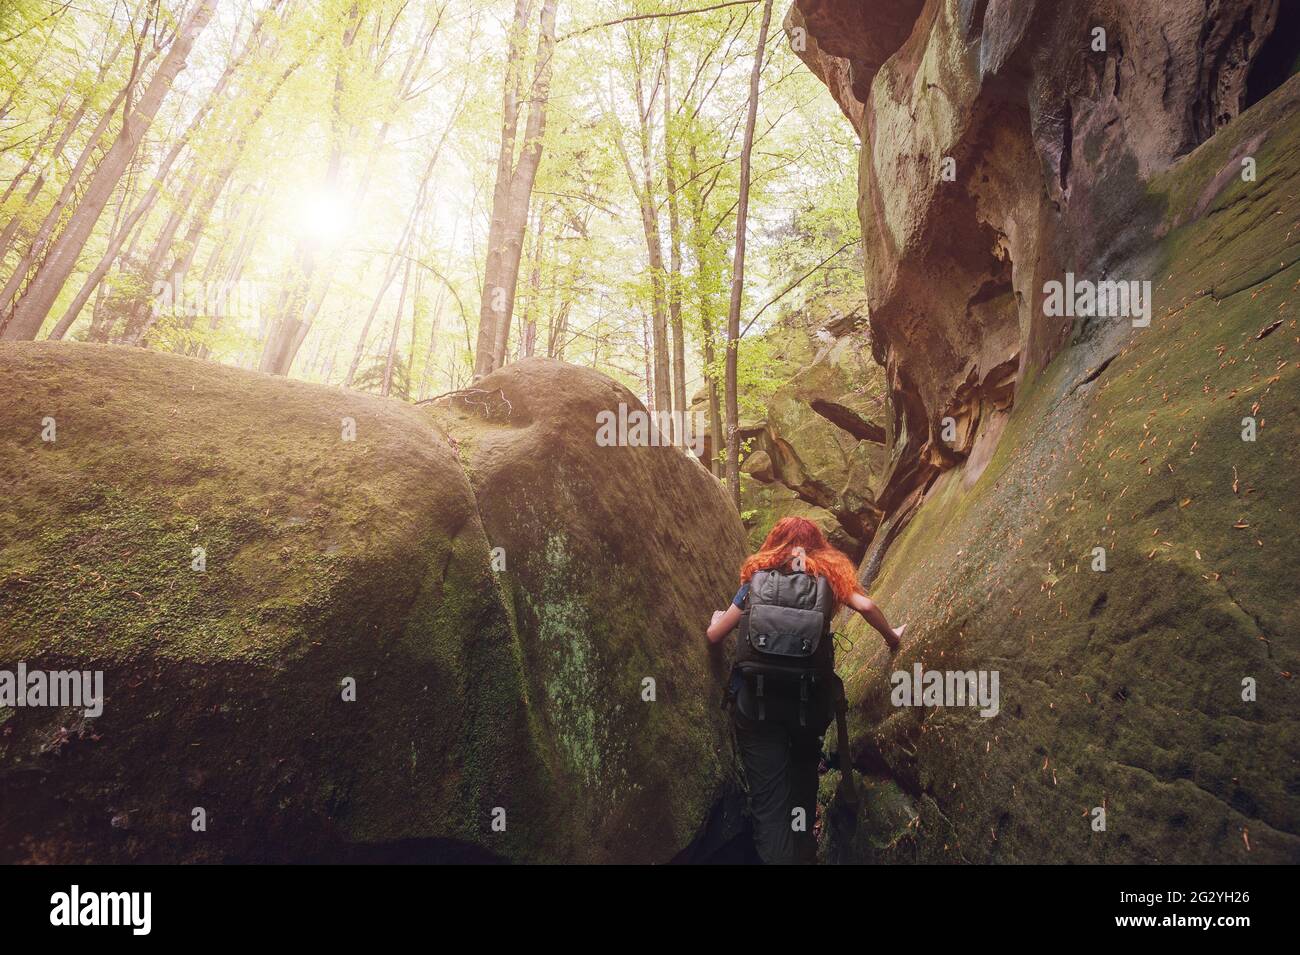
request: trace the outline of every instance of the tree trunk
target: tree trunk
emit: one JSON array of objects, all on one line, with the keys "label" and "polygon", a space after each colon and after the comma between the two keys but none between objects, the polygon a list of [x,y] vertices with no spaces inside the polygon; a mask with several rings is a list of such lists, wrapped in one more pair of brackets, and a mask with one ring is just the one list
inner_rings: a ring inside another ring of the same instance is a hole
[{"label": "tree trunk", "polygon": [[475,376],[486,374],[494,368],[493,356],[498,322],[504,320],[504,294],[499,285],[506,227],[514,165],[514,145],[518,130],[520,78],[524,44],[527,34],[528,0],[516,0],[512,23],[508,36],[506,66],[503,88],[502,119],[497,164],[487,242],[484,277],[481,293],[480,320],[475,352]]},{"label": "tree trunk", "polygon": [[644,91],[640,59],[635,64],[634,89],[638,115],[638,131],[642,168],[642,182],[639,182],[620,140],[620,151],[639,203],[649,266],[652,300],[653,397],[652,410],[672,411],[672,395],[664,269],[661,232],[653,182],[652,135],[653,95],[647,103]]},{"label": "tree trunk", "polygon": [[543,0],[535,59],[536,65],[523,141],[517,166],[511,181],[511,194],[500,280],[505,294],[506,311],[497,327],[493,356],[494,368],[504,365],[532,190],[541,159],[554,54],[557,0]]},{"label": "tree trunk", "polygon": [[116,260],[119,251],[142,217],[147,214],[154,204],[159,194],[159,180],[155,179],[149,190],[111,235],[105,252],[86,278],[78,292],[62,317],[47,336],[49,340],[61,340],[79,316],[82,309]]},{"label": "tree trunk", "polygon": [[[39,141],[20,170],[10,181],[0,198],[0,207],[3,207],[31,171],[53,132],[69,97],[70,91],[55,109],[53,120],[48,124]],[[45,181],[44,171],[38,171],[33,183],[21,200],[10,221],[0,233],[0,262],[4,259],[21,218],[19,212],[24,209],[38,196]],[[63,135],[51,154],[56,160],[86,108],[84,101],[78,112],[65,128]]]},{"label": "tree trunk", "polygon": [[[46,179],[44,172],[38,173],[32,184],[23,198],[20,209],[14,213],[5,227],[0,233],[0,266],[21,223],[21,210],[31,203],[40,193],[44,186]],[[23,267],[19,265],[15,270],[15,274],[19,274],[19,269]]]},{"label": "tree trunk", "polygon": [[669,217],[670,241],[670,261],[667,279],[667,292],[673,351],[673,402],[681,417],[679,431],[675,435],[676,443],[684,447],[687,442],[687,405],[685,369],[685,345],[681,303],[681,271],[682,267],[681,234],[672,133],[671,68],[669,33],[665,30],[663,111],[664,117],[664,159]]},{"label": "tree trunk", "polygon": [[412,205],[397,246],[391,258],[383,280],[378,290],[364,324],[344,383],[345,388],[351,386],[364,354],[370,328],[386,293],[396,275],[398,258],[410,255],[410,246],[414,240],[419,215],[425,204],[428,189],[442,146],[441,140],[430,157],[422,174],[415,200]]},{"label": "tree trunk", "polygon": [[[370,186],[377,157],[383,153],[396,108],[411,90],[428,56],[433,39],[441,22],[440,12],[426,33],[423,23],[418,31],[421,41],[413,44],[398,80],[398,103],[392,105],[372,143],[365,167],[353,190],[351,201],[347,208],[354,210],[360,209]],[[301,311],[293,325],[293,336],[280,363],[284,370],[266,369],[279,374],[288,374],[298,349],[322,308],[337,270],[339,255],[336,249],[331,253],[324,269],[317,269]],[[370,57],[381,64],[386,61],[386,54],[393,35],[390,30],[379,48],[371,50]],[[459,102],[443,135],[443,141],[459,112]],[[377,68],[373,73],[377,80],[381,72]]]},{"label": "tree trunk", "polygon": [[520,344],[520,357],[532,357],[534,353],[538,313],[541,308],[541,268],[545,242],[546,216],[546,207],[543,203],[538,209],[531,259],[529,282],[529,296],[524,315],[524,326]]},{"label": "tree trunk", "polygon": [[411,274],[411,260],[408,256],[405,262],[402,281],[397,306],[394,317],[387,352],[385,370],[382,384],[381,395],[386,397],[390,394],[394,361]]},{"label": "tree trunk", "polygon": [[709,463],[710,472],[719,478],[723,477],[723,470],[721,456],[725,443],[718,389],[716,378],[711,369],[716,358],[713,335],[713,330],[707,322],[707,313],[704,314],[705,321],[702,330],[704,337],[703,351],[706,365],[709,370],[704,373],[707,391],[712,454],[711,452]]},{"label": "tree trunk", "polygon": [[[145,215],[152,209],[174,164],[224,93],[235,71],[252,48],[252,43],[260,33],[261,23],[259,19],[241,54],[230,61],[205,101],[184,132],[173,144],[160,164],[146,195],[138,202],[120,226],[112,232],[108,245],[99,262],[87,277],[72,303],[48,336],[52,340],[61,339],[75,321],[84,305],[114,262],[126,239]],[[280,0],[276,0],[271,9],[279,5]]]},{"label": "tree trunk", "polygon": [[[185,220],[185,214],[193,209],[196,216],[200,197],[199,188],[203,181],[203,164],[196,158],[192,163],[173,202],[162,227],[154,238],[151,250],[138,275],[145,282],[152,282],[162,271],[164,259],[172,250],[178,230]],[[148,319],[148,302],[136,302],[127,310],[121,335],[121,341],[131,341]],[[144,229],[140,229],[135,234],[121,258],[124,263],[129,263],[135,259],[136,246],[143,237]],[[108,337],[112,338],[113,327],[117,320],[114,316],[108,323]]]},{"label": "tree trunk", "polygon": [[548,344],[547,357],[565,361],[566,340],[568,319],[571,304],[569,300],[565,298],[560,304],[553,317],[548,338]]},{"label": "tree trunk", "polygon": [[751,72],[747,115],[740,161],[739,193],[731,291],[728,315],[725,373],[727,443],[727,479],[734,505],[740,510],[740,490],[737,376],[737,354],[739,339],[739,319],[743,296],[744,267],[747,217],[751,172],[751,156],[756,120],[762,63],[771,16],[772,0],[765,0],[763,17]]},{"label": "tree trunk", "polygon": [[645,317],[643,312],[643,347],[646,387],[647,407],[653,409],[655,401],[654,386],[655,375],[652,361],[653,348],[651,337],[650,323]]},{"label": "tree trunk", "polygon": [[68,175],[57,197],[43,219],[26,251],[20,258],[4,287],[0,292],[0,307],[6,307],[12,302],[29,270],[37,263],[60,222],[64,210],[75,197],[76,188],[80,183],[87,167],[106,131],[116,108],[127,95],[129,87],[123,87],[101,116]]},{"label": "tree trunk", "polygon": [[[87,94],[64,127],[51,153],[51,162],[55,163],[91,106],[91,95]],[[95,82],[96,86],[103,81],[126,40],[123,35],[118,40],[110,54],[102,62]],[[0,262],[4,257],[19,223],[19,216],[15,215],[0,236]],[[20,209],[30,204],[39,194],[47,178],[41,171],[23,199]],[[42,147],[38,146],[25,168],[10,184],[0,202],[0,206],[4,203],[35,160]],[[68,96],[69,92],[54,114],[56,121]],[[105,115],[111,115],[112,111],[120,100],[116,100],[106,111]],[[48,133],[55,126],[53,121],[41,145],[48,139]],[[93,136],[94,141],[98,142],[98,136]]]},{"label": "tree trunk", "polygon": [[[168,282],[181,286],[192,263],[207,225],[220,197],[232,177],[236,165],[233,161],[227,165],[207,191],[191,219],[184,236],[175,244],[172,264],[165,274]],[[137,304],[133,309],[127,328],[123,331],[123,340],[130,345],[144,345],[147,334],[157,319],[157,310],[149,309],[147,314],[143,305]],[[149,275],[157,274],[151,269]]]},{"label": "tree trunk", "polygon": [[[519,116],[518,85],[520,75],[517,70],[507,70],[503,110],[502,134],[480,307],[480,325],[475,354],[475,376],[486,374],[503,364],[511,323],[523,241],[533,185],[542,154],[554,50],[557,0],[543,0],[536,50],[536,60],[523,142],[517,164],[513,158]],[[512,61],[521,55],[528,10],[525,0],[517,0],[509,51]]]},{"label": "tree trunk", "polygon": [[125,108],[126,115],[119,134],[95,170],[84,196],[18,304],[2,337],[12,340],[34,339],[68,277],[74,269],[85,243],[176,77],[184,69],[192,46],[213,15],[216,0],[198,0],[196,7],[180,28],[168,51],[147,85],[138,102]]},{"label": "tree trunk", "polygon": [[405,236],[395,253],[388,262],[384,276],[372,300],[371,307],[364,322],[344,383],[344,387],[351,387],[365,351],[370,329],[382,303],[398,271],[398,256],[402,254],[405,248]]},{"label": "tree trunk", "polygon": [[435,355],[435,349],[441,322],[443,308],[446,292],[446,285],[440,284],[432,309],[430,331],[425,360],[421,373],[421,382],[418,394],[418,400],[424,400],[429,394]]},{"label": "tree trunk", "polygon": [[[223,154],[223,164],[215,171],[197,203],[194,198],[202,177],[202,164],[196,159],[185,181],[181,194],[158,237],[142,275],[145,281],[153,281],[160,272],[163,258],[169,251],[174,253],[172,268],[166,273],[169,281],[174,280],[192,254],[225,188],[231,180],[247,146],[251,132],[282,87],[305,60],[305,56],[297,59],[278,74],[272,83],[262,94],[257,106],[242,124],[234,143]],[[122,340],[132,344],[141,344],[156,318],[142,305],[138,305],[129,313]],[[194,209],[186,235],[178,249],[174,248],[175,234],[184,218],[184,211]]]},{"label": "tree trunk", "polygon": [[711,473],[720,478],[724,476],[722,455],[725,447],[725,441],[715,369],[716,352],[715,347],[714,302],[707,283],[708,251],[712,232],[706,224],[707,198],[699,186],[699,168],[695,146],[692,142],[688,150],[687,187],[691,216],[691,244],[696,270],[695,285],[704,363],[704,377],[708,393],[711,446],[709,465]]}]

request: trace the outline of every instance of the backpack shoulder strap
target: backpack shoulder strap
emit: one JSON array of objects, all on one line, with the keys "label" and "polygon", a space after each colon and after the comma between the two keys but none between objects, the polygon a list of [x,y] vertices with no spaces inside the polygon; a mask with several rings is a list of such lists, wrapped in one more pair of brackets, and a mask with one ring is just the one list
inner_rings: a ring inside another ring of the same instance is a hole
[{"label": "backpack shoulder strap", "polygon": [[833,619],[835,606],[835,595],[828,578],[819,575],[816,579],[817,591],[817,605],[824,618],[826,632],[830,631]]},{"label": "backpack shoulder strap", "polygon": [[758,604],[772,603],[778,597],[779,585],[779,579],[774,579],[774,571],[768,570],[758,570],[751,576],[749,593],[747,599],[751,605]]}]

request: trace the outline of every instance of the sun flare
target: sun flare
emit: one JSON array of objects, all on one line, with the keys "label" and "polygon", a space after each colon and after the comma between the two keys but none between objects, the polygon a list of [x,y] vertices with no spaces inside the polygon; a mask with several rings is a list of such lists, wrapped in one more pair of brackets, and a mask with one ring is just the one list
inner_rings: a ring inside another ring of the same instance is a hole
[{"label": "sun flare", "polygon": [[337,196],[322,192],[314,192],[303,195],[296,204],[294,219],[296,231],[304,237],[326,245],[336,243],[344,234],[352,218],[350,210]]}]

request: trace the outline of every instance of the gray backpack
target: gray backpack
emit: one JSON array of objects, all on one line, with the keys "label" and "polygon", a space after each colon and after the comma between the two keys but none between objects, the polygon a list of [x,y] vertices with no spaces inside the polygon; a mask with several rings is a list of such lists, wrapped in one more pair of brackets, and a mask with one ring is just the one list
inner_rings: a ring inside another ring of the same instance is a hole
[{"label": "gray backpack", "polygon": [[834,675],[834,648],[830,627],[835,605],[834,594],[826,578],[801,572],[775,569],[754,573],[742,610],[733,683],[734,700],[743,716],[760,721],[780,721],[823,732],[830,721]]}]

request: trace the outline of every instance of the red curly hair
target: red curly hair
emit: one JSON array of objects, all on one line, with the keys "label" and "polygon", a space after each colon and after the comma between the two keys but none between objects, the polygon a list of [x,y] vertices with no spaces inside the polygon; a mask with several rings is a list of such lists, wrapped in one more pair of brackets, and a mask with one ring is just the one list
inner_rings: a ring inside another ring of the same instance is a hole
[{"label": "red curly hair", "polygon": [[863,592],[857,578],[856,568],[848,557],[830,544],[816,524],[802,517],[786,517],[778,521],[772,528],[759,551],[745,560],[740,571],[740,584],[748,583],[756,571],[773,569],[789,565],[797,553],[802,553],[804,570],[811,575],[827,577],[838,604],[843,605],[855,594]]}]

